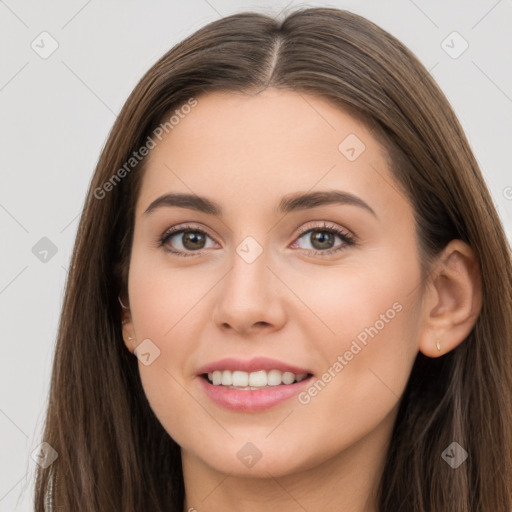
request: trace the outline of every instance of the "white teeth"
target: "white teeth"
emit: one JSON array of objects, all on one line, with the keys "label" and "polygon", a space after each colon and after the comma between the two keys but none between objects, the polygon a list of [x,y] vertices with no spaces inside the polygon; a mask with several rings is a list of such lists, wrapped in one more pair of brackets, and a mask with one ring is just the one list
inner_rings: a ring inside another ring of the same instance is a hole
[{"label": "white teeth", "polygon": [[267,386],[268,381],[267,376],[267,372],[263,370],[259,371],[250,373],[248,379],[249,377],[249,385],[255,387],[262,387]]},{"label": "white teeth", "polygon": [[293,383],[295,379],[295,375],[293,373],[289,372],[284,372],[282,376],[282,382],[285,384],[291,384]]},{"label": "white teeth", "polygon": [[276,369],[268,371],[262,370],[248,373],[243,371],[218,370],[208,373],[208,380],[215,385],[221,385],[241,389],[257,389],[269,386],[277,386],[283,384],[287,385],[304,380],[307,377],[308,373],[295,374],[291,372],[282,372]]},{"label": "white teeth", "polygon": [[270,370],[267,375],[267,379],[268,385],[273,386],[280,385],[282,381],[282,372],[278,370]]},{"label": "white teeth", "polygon": [[221,385],[228,386],[232,385],[232,372],[228,370],[224,370],[222,373]]},{"label": "white teeth", "polygon": [[234,371],[232,374],[232,385],[238,387],[244,387],[249,385],[249,376],[247,372],[239,371]]}]

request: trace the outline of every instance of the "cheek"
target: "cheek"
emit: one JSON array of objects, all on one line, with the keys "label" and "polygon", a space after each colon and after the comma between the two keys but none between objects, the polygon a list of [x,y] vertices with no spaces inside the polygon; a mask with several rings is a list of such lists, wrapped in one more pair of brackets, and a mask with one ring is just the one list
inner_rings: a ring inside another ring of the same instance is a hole
[{"label": "cheek", "polygon": [[[333,435],[332,439],[348,439],[361,434],[361,430],[374,428],[396,405],[405,387],[418,350],[416,340],[419,314],[417,293],[412,293],[420,275],[416,260],[412,253],[400,259],[396,253],[379,259],[380,264],[364,265],[335,269],[330,277],[318,271],[316,276],[311,272],[296,293],[308,298],[308,306],[323,321],[303,321],[301,327],[306,333],[306,339],[316,340],[314,353],[320,356],[318,365],[320,372],[315,383],[298,397],[298,401],[304,408],[304,423],[317,432],[319,423],[329,419],[321,428],[323,435]],[[344,430],[346,435],[338,436]]]},{"label": "cheek", "polygon": [[[295,279],[290,275],[288,281],[294,283],[293,288],[294,294],[301,299],[297,304],[297,308],[305,307],[305,314],[290,313],[300,325],[306,334],[303,339],[315,341],[314,353],[318,351],[331,357],[350,349],[352,341],[357,340],[362,347],[369,345],[371,340],[380,340],[379,345],[395,350],[411,338],[402,331],[413,326],[415,317],[411,308],[415,308],[416,295],[414,291],[415,284],[419,282],[420,272],[413,251],[399,253],[400,249],[384,248],[379,251],[368,251],[360,256],[349,259],[336,266],[311,268],[306,272],[296,271]],[[407,315],[413,321],[411,325],[402,322]]]},{"label": "cheek", "polygon": [[181,323],[190,323],[195,317],[197,309],[208,290],[215,282],[211,272],[202,274],[198,271],[192,269],[173,267],[162,253],[144,251],[135,249],[132,255],[129,276],[129,289],[130,301],[133,312],[133,318],[138,337],[153,337],[170,343],[175,332],[181,328]]},{"label": "cheek", "polygon": [[[409,326],[412,308],[402,300],[390,309],[388,301],[384,300],[381,307],[376,304],[375,312],[387,314],[388,323],[379,319],[375,321],[374,314],[363,313],[358,319],[365,328],[351,327],[350,334],[339,336],[336,342],[329,343],[323,347],[323,354],[327,361],[322,372],[313,383],[297,397],[294,416],[302,431],[307,433],[308,444],[314,448],[314,457],[318,460],[348,448],[386,424],[390,429],[395,418],[400,398],[406,385],[417,352],[412,341],[413,331]],[[275,437],[283,436],[273,442],[285,444],[290,433],[284,430]],[[346,316],[344,324],[349,325],[351,319]]]},{"label": "cheek", "polygon": [[195,338],[191,333],[191,322],[194,318],[195,307],[207,290],[206,286],[195,287],[191,286],[189,274],[166,268],[161,268],[148,258],[144,259],[134,252],[132,256],[128,284],[133,323],[137,341],[141,347],[146,343],[144,353],[149,353],[148,364],[144,364],[144,358],[139,359],[138,365],[142,384],[147,398],[156,416],[172,437],[176,434],[174,427],[179,428],[179,423],[172,411],[183,411],[190,407],[190,397],[183,388],[183,375],[195,349],[194,345],[191,341]]}]

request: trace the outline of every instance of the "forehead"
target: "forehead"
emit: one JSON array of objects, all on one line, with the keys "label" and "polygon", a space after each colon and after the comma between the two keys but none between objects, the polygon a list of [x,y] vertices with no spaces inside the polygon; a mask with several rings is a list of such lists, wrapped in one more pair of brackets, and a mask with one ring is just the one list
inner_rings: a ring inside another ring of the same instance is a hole
[{"label": "forehead", "polygon": [[158,195],[173,191],[209,196],[241,208],[249,203],[264,205],[293,191],[340,189],[378,202],[376,195],[383,195],[382,183],[393,181],[388,168],[384,150],[364,125],[346,112],[322,98],[301,92],[268,89],[258,94],[245,94],[236,92],[215,92],[196,97],[197,104],[178,117],[162,138],[148,156],[137,208],[139,215]]}]

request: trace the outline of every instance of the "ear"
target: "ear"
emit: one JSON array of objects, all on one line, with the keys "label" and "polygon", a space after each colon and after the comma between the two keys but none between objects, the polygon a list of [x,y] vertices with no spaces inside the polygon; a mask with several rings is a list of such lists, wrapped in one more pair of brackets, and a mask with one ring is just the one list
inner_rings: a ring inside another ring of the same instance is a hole
[{"label": "ear", "polygon": [[122,329],[123,340],[128,350],[133,354],[136,346],[136,338],[130,309],[125,305],[129,302],[124,298],[119,300],[121,307]]},{"label": "ear", "polygon": [[[478,261],[472,249],[461,240],[452,240],[443,251],[434,265],[434,269],[423,298],[422,311],[423,321],[419,336],[419,350],[428,357],[438,357],[450,351],[463,342],[473,328],[480,313],[482,305],[482,295],[481,276]],[[438,351],[438,341],[440,348]]]}]

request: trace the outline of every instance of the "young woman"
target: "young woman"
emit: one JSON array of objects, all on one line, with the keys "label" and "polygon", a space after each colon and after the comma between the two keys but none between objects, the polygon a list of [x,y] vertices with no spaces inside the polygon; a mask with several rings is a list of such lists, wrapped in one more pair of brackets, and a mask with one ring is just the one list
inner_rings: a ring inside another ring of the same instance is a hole
[{"label": "young woman", "polygon": [[97,511],[239,511],[503,512],[512,510],[511,374],[512,356],[512,274],[510,250],[491,198],[462,129],[444,95],[415,56],[390,34],[358,15],[329,7],[295,10],[282,21],[256,13],[237,14],[209,24],[170,50],[147,72],[124,105],[105,146],[91,184],[78,230],[60,325],[43,440],[58,454],[52,464],[38,470],[35,497],[36,510]]}]

